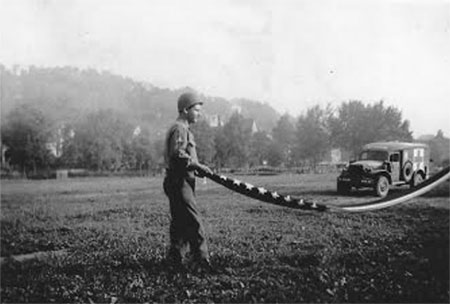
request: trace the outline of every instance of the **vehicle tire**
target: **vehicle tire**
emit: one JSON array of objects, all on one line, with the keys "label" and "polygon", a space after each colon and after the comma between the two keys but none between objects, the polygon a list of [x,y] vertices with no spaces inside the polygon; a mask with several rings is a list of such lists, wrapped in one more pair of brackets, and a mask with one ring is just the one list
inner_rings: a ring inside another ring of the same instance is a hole
[{"label": "vehicle tire", "polygon": [[424,179],[421,173],[417,172],[414,175],[414,176],[410,183],[411,188],[414,188],[415,187],[424,181]]},{"label": "vehicle tire", "polygon": [[375,187],[375,194],[380,197],[386,197],[389,191],[389,181],[387,177],[382,175],[378,177]]},{"label": "vehicle tire", "polygon": [[413,166],[411,162],[409,161],[407,161],[404,165],[402,171],[403,178],[406,183],[410,182],[414,172],[413,170]]},{"label": "vehicle tire", "polygon": [[340,194],[349,194],[351,190],[351,188],[350,184],[344,183],[339,183],[338,181],[337,186],[337,192]]}]

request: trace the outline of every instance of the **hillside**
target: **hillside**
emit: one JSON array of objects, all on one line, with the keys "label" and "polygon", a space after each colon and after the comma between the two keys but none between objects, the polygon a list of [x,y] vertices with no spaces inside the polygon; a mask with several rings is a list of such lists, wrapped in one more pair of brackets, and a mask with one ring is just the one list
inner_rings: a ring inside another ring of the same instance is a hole
[{"label": "hillside", "polygon": [[[36,103],[57,122],[63,124],[75,120],[89,112],[105,109],[112,109],[124,115],[138,125],[148,127],[152,134],[158,137],[162,135],[169,124],[176,116],[176,101],[179,95],[190,88],[182,88],[174,90],[156,87],[149,83],[140,82],[104,71],[100,72],[92,69],[82,70],[72,67],[41,68],[32,66],[27,68],[21,68],[15,67],[10,71],[0,64],[0,69],[2,86],[1,103],[1,116],[3,120],[14,107],[23,103]],[[255,120],[259,129],[269,131],[274,127],[279,115],[271,106],[250,100],[229,100],[222,98],[202,95],[205,101],[205,118],[219,117],[222,122],[226,121],[235,109],[239,109],[244,116]]]}]

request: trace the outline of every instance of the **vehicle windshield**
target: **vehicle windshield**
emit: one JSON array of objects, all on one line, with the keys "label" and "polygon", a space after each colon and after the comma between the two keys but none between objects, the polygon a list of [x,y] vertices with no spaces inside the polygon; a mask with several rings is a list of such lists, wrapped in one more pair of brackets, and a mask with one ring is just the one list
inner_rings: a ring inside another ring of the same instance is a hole
[{"label": "vehicle windshield", "polygon": [[360,156],[360,160],[371,160],[384,161],[388,160],[388,154],[386,151],[370,150],[366,150],[368,151],[363,151]]}]

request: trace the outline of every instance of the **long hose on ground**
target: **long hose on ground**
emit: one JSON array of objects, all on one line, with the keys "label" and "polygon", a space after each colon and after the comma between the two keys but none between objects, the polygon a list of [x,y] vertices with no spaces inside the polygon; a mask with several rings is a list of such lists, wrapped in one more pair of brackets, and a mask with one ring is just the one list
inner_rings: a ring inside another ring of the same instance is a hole
[{"label": "long hose on ground", "polygon": [[398,204],[403,203],[428,192],[444,181],[450,179],[450,167],[447,167],[417,186],[403,192],[389,195],[384,198],[362,203],[352,204],[345,204],[338,206],[326,205],[310,200],[289,195],[283,195],[273,191],[234,179],[225,176],[212,173],[212,174],[204,172],[203,175],[215,182],[233,191],[258,200],[268,203],[291,208],[297,209],[321,211],[332,210],[354,212],[361,212],[381,209],[393,206]]}]

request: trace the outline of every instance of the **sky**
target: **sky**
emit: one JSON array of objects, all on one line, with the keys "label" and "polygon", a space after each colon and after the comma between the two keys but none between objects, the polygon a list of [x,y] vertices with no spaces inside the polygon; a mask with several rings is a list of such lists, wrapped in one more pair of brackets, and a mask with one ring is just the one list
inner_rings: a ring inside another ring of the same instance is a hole
[{"label": "sky", "polygon": [[367,104],[384,100],[385,106],[393,106],[402,111],[403,119],[408,119],[414,137],[426,134],[436,134],[440,128],[447,137],[450,132],[450,0],[221,0],[0,0],[0,63],[5,65],[68,66],[105,70],[164,88],[174,89],[189,86],[206,95],[227,98],[245,98],[268,103],[280,112],[297,116],[316,104],[338,106],[344,101],[359,100]]}]

